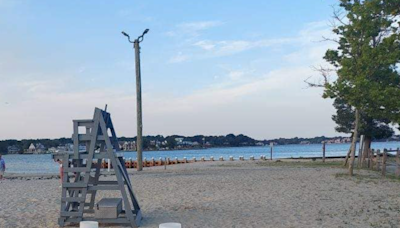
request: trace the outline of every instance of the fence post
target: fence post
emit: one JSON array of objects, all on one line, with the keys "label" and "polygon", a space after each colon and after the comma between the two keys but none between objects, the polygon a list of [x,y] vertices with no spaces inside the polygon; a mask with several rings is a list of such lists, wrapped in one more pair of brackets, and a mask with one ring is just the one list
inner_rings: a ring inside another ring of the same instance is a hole
[{"label": "fence post", "polygon": [[367,168],[371,168],[371,167],[373,163],[373,159],[372,161],[373,157],[373,154],[370,148],[367,152],[368,158],[366,166],[367,164]]},{"label": "fence post", "polygon": [[397,148],[396,157],[396,167],[397,165],[396,170],[396,174],[395,172],[396,177],[400,177],[400,148]]},{"label": "fence post", "polygon": [[325,156],[326,148],[326,144],[327,143],[323,142],[323,156],[322,161],[325,162]]},{"label": "fence post", "polygon": [[380,169],[380,151],[378,148],[376,158],[376,170],[379,171]]},{"label": "fence post", "polygon": [[273,158],[273,147],[274,143],[272,141],[270,144],[270,160],[274,159]]},{"label": "fence post", "polygon": [[372,171],[374,169],[374,165],[375,153],[374,149],[371,150],[370,148],[370,154],[368,164],[368,169],[369,167]]},{"label": "fence post", "polygon": [[382,176],[386,176],[386,165],[387,155],[387,151],[388,150],[384,149],[382,161]]}]

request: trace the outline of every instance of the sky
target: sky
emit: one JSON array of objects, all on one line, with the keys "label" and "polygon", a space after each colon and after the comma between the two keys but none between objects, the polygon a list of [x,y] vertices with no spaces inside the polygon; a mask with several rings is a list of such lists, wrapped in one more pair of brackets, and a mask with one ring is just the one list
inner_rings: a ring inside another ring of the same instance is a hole
[{"label": "sky", "polygon": [[132,137],[136,135],[136,104],[134,50],[121,31],[127,32],[134,38],[140,35],[146,27],[150,29],[141,45],[142,90],[143,106],[143,135],[209,135],[244,134],[257,139],[268,139],[284,137],[340,136],[334,129],[332,100],[322,98],[322,89],[308,87],[304,80],[310,77],[317,81],[320,75],[312,68],[327,64],[322,58],[327,48],[335,48],[334,44],[322,41],[323,37],[332,37],[330,23],[334,5],[339,1],[329,0],[299,0],[295,1],[267,0],[246,1],[242,0],[196,1],[179,0],[163,1],[104,1],[0,0],[0,139],[56,138],[72,136],[72,119],[87,119],[93,116],[94,107],[103,108],[107,103],[118,136]]}]

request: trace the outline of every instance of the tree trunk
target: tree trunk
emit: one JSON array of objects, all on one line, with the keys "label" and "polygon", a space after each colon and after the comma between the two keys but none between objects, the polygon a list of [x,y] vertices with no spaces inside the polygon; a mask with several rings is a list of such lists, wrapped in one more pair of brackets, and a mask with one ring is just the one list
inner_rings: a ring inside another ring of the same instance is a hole
[{"label": "tree trunk", "polygon": [[364,147],[365,137],[366,136],[362,135],[360,137],[359,143],[359,147],[357,161],[357,167],[360,168],[362,167],[362,158],[364,155]]},{"label": "tree trunk", "polygon": [[[351,147],[350,145],[348,152],[346,156],[345,161],[343,165],[345,168],[347,166],[348,160],[350,156],[351,151]],[[354,133],[352,133],[350,137],[351,138],[353,138]]]},{"label": "tree trunk", "polygon": [[349,165],[349,175],[352,176],[353,176],[354,163],[355,159],[355,154],[356,146],[358,135],[359,121],[360,117],[358,109],[356,107],[355,112],[355,121],[354,132],[351,147],[351,153]]},{"label": "tree trunk", "polygon": [[371,142],[372,140],[370,136],[365,136],[364,139],[364,146],[362,154],[361,167],[369,167],[366,161],[367,158],[371,158],[370,150]]}]

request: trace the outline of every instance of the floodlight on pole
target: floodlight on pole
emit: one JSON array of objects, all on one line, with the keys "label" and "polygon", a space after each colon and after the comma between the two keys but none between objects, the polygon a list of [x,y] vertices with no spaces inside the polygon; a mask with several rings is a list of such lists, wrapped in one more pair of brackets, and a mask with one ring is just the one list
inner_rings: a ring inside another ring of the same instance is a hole
[{"label": "floodlight on pole", "polygon": [[144,38],[143,38],[145,34],[149,32],[149,29],[145,29],[141,36],[140,36],[136,39],[133,41],[131,41],[129,34],[123,31],[121,33],[125,36],[127,37],[129,42],[134,44],[135,53],[135,57],[136,79],[136,83],[137,117],[137,141],[136,145],[137,155],[137,170],[140,171],[143,169],[142,158],[142,149],[143,151],[142,144],[142,131],[143,127],[142,120],[142,109],[141,88],[141,80],[140,59],[140,48],[139,43],[143,41]]}]

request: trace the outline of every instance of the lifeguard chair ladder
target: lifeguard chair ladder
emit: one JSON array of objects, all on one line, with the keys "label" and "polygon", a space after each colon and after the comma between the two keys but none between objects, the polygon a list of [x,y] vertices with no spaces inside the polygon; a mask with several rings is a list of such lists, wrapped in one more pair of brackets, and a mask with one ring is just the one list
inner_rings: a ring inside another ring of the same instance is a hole
[{"label": "lifeguard chair ladder", "polygon": [[[78,223],[81,221],[97,221],[100,223],[111,223],[128,224],[132,227],[138,227],[142,218],[140,208],[135,196],[133,190],[122,156],[118,155],[119,147],[118,141],[109,113],[96,107],[93,119],[85,120],[73,120],[74,130],[73,139],[74,147],[74,152],[53,157],[62,159],[63,165],[63,172],[61,206],[59,224],[61,227],[68,223]],[[113,219],[97,218],[93,216],[96,196],[98,190],[120,191],[124,209],[118,217]],[[111,165],[115,173],[116,181],[99,181],[101,165],[103,159],[110,159]],[[79,134],[79,127],[85,127],[85,134]],[[86,145],[86,151],[79,151],[79,145]]]}]

